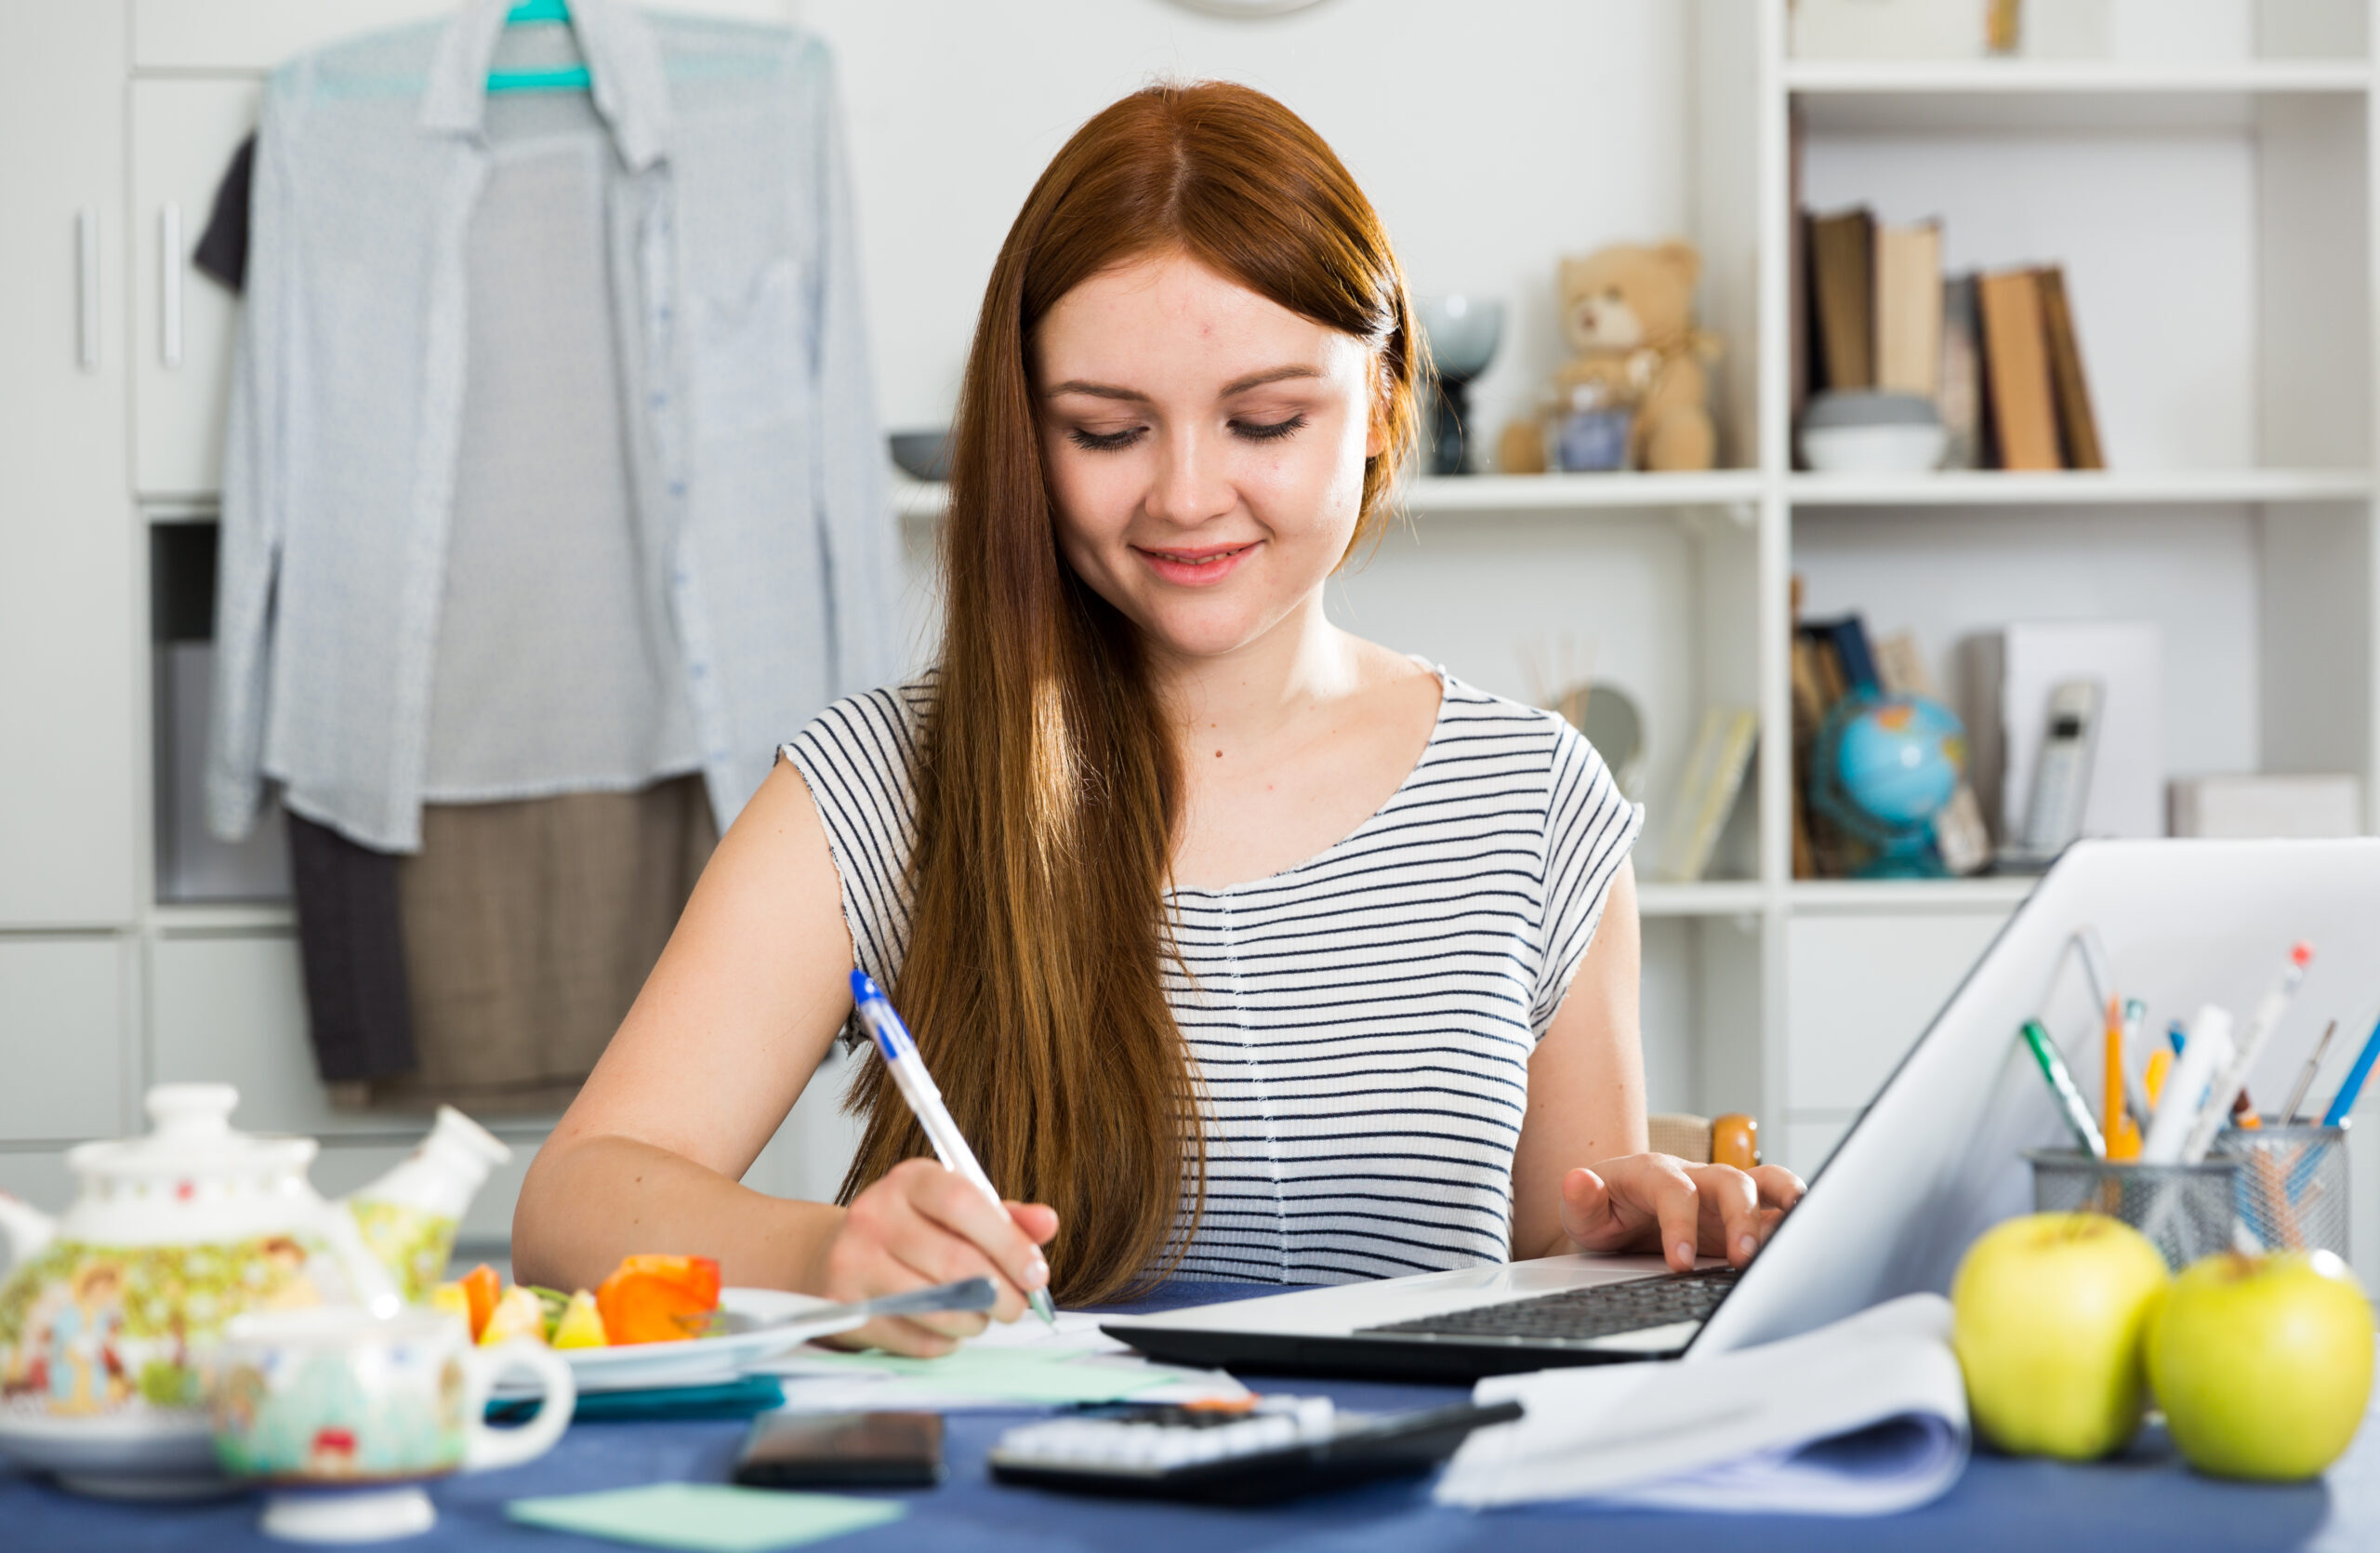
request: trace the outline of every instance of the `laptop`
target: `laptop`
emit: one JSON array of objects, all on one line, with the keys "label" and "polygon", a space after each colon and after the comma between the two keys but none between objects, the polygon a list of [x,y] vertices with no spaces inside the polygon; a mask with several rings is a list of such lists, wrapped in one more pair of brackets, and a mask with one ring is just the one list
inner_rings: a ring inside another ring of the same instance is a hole
[{"label": "laptop", "polygon": [[[2309,842],[2104,842],[2077,843],[2044,877],[1868,1106],[1754,1261],[1739,1274],[1717,1263],[1673,1275],[1658,1258],[1574,1254],[1302,1291],[1104,1322],[1102,1330],[1157,1361],[1272,1372],[1461,1381],[1495,1374],[1652,1359],[1695,1360],[1800,1334],[1905,1293],[1946,1290],[1964,1249],[1987,1227],[2032,1208],[2026,1148],[2071,1146],[2071,1135],[2016,1032],[2029,1016],[2044,1020],[2086,1095],[2100,1094],[2099,1013],[2071,943],[2081,928],[2098,929],[2123,992],[2149,1002],[2151,1029],[2215,1002],[2244,1016],[2272,983],[2296,940],[2317,949],[2304,986],[2248,1082],[2252,1095],[2281,1096],[2331,1017],[2360,1042],[2380,993],[2380,839]],[[2376,1195],[2366,1187],[2354,1199],[2366,1215]],[[2380,1243],[2359,1219],[2358,1243]]]}]

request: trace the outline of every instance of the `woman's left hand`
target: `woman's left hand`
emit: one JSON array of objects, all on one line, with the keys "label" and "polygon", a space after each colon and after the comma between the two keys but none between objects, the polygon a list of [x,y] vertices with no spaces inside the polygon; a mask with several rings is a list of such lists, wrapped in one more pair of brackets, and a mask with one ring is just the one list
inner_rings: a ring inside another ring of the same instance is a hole
[{"label": "woman's left hand", "polygon": [[1569,1171],[1562,1182],[1561,1220],[1564,1232],[1582,1251],[1620,1254],[1659,1248],[1673,1270],[1690,1271],[1698,1255],[1724,1256],[1732,1267],[1745,1267],[1805,1191],[1802,1179],[1781,1166],[1762,1165],[1748,1173],[1729,1165],[1692,1163],[1670,1155],[1647,1153],[1609,1160]]}]

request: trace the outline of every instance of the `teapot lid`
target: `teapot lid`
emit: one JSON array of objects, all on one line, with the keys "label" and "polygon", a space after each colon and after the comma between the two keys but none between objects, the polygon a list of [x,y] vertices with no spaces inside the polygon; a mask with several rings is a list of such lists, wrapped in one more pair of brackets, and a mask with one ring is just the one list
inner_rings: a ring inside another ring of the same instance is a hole
[{"label": "teapot lid", "polygon": [[68,1164],[80,1174],[115,1178],[161,1176],[261,1175],[305,1168],[318,1148],[311,1138],[250,1135],[232,1130],[228,1118],[239,1100],[235,1086],[219,1083],[171,1083],[152,1086],[143,1102],[153,1130],[138,1137],[84,1143],[68,1151]]}]

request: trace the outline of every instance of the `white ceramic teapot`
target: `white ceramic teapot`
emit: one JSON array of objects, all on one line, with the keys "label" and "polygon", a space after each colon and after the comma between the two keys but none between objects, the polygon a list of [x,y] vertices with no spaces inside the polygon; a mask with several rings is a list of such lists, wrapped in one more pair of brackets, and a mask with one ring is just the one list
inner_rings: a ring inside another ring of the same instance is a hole
[{"label": "white ceramic teapot", "polygon": [[306,1175],[318,1146],[311,1138],[245,1135],[229,1126],[238,1092],[225,1084],[164,1084],[149,1090],[145,1105],[155,1130],[137,1138],[80,1144],[66,1155],[82,1186],[76,1201],[57,1220],[0,1193],[0,1228],[10,1247],[10,1272],[0,1283],[0,1448],[28,1463],[94,1480],[117,1467],[160,1469],[164,1459],[139,1446],[198,1441],[191,1470],[205,1473],[206,1361],[229,1319],[248,1311],[356,1303],[385,1315],[423,1295],[443,1268],[463,1208],[509,1148],[460,1113],[443,1107],[424,1144],[390,1172],[335,1204],[316,1194]]}]

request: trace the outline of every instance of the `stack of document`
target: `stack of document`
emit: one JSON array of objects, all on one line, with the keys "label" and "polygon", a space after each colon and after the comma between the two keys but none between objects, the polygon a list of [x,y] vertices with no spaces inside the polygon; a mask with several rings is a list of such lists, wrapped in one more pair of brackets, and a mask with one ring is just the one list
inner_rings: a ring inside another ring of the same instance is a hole
[{"label": "stack of document", "polygon": [[1132,1400],[1156,1404],[1235,1400],[1247,1396],[1246,1388],[1225,1373],[1154,1365],[1097,1329],[1102,1316],[1061,1311],[1055,1332],[1032,1317],[991,1327],[947,1356],[923,1361],[875,1351],[853,1354],[807,1346],[747,1368],[780,1377],[787,1407],[801,1411],[909,1409],[933,1411]]},{"label": "stack of document", "polygon": [[1461,1447],[1435,1491],[1439,1502],[1478,1508],[1558,1499],[1710,1512],[1885,1515],[1918,1507],[1946,1493],[1964,1467],[1970,1437],[1962,1374],[1950,1346],[1950,1307],[1940,1295],[1920,1294],[1898,1299],[1803,1336],[1713,1358],[1562,1370],[1485,1379],[1474,1390],[1478,1402],[1517,1399],[1527,1410],[1523,1420],[1474,1434]]}]

